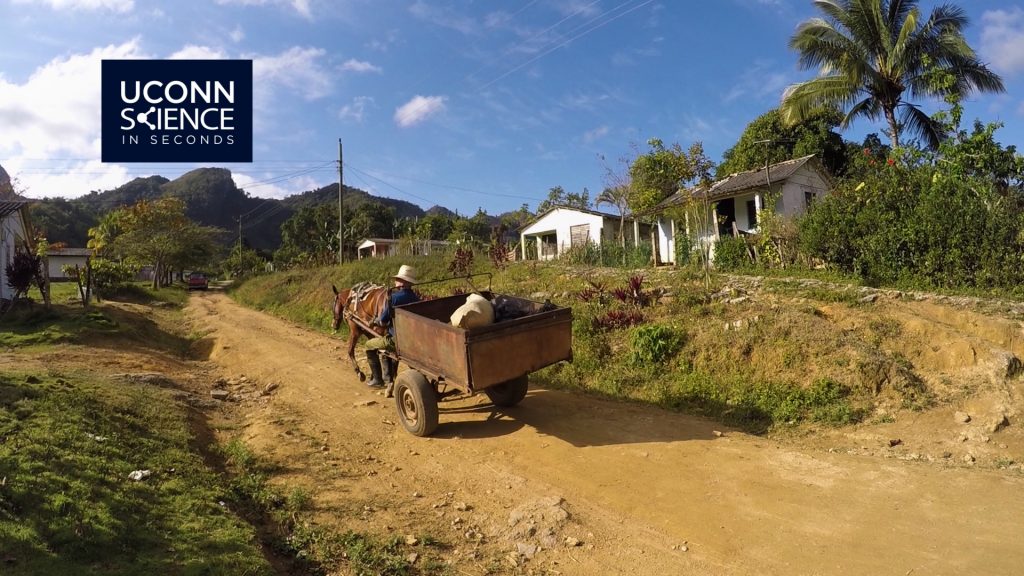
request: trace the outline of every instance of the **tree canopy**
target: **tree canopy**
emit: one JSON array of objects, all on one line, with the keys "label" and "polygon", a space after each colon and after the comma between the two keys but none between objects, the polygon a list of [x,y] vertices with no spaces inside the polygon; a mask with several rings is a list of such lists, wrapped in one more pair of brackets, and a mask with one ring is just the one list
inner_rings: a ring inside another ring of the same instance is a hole
[{"label": "tree canopy", "polygon": [[701,143],[695,143],[685,152],[678,143],[666,148],[660,139],[655,138],[648,141],[650,151],[637,157],[629,168],[631,183],[629,189],[628,206],[633,213],[642,213],[649,210],[666,198],[694,181],[710,179],[710,174],[714,164],[705,156]]},{"label": "tree canopy", "polygon": [[548,197],[537,206],[537,214],[541,214],[554,207],[558,206],[562,206],[581,209],[591,209],[591,201],[589,197],[589,192],[585,187],[581,193],[569,193],[564,190],[562,186],[556,186],[549,189]]},{"label": "tree canopy", "polygon": [[90,245],[114,257],[124,258],[137,264],[154,266],[154,287],[159,288],[168,270],[208,266],[212,261],[216,251],[216,237],[219,232],[216,228],[200,226],[185,215],[185,202],[179,198],[165,197],[154,201],[141,201],[131,206],[116,210],[108,214],[98,226],[90,230]]},{"label": "tree canopy", "polygon": [[847,161],[846,147],[841,136],[833,130],[842,122],[842,115],[837,109],[818,109],[798,123],[786,124],[777,108],[763,114],[748,124],[737,143],[723,153],[723,160],[716,170],[716,176],[720,178],[730,174],[760,168],[766,165],[815,154],[834,176],[844,174]]},{"label": "tree canopy", "polygon": [[[944,136],[941,126],[907,98],[942,97],[952,94],[962,97],[974,91],[1001,92],[1005,90],[1002,80],[981,62],[962,34],[969,21],[962,9],[948,3],[934,8],[929,17],[922,21],[916,0],[821,0],[814,3],[826,18],[812,18],[800,24],[789,45],[800,52],[799,64],[805,69],[818,68],[822,71],[817,78],[790,86],[784,93],[781,111],[786,122],[798,122],[822,107],[837,107],[847,112],[842,124],[846,128],[855,118],[885,119],[892,145],[898,148],[903,131],[922,137],[927,147],[936,148]],[[930,80],[934,72],[950,73],[954,82],[940,86]]]}]

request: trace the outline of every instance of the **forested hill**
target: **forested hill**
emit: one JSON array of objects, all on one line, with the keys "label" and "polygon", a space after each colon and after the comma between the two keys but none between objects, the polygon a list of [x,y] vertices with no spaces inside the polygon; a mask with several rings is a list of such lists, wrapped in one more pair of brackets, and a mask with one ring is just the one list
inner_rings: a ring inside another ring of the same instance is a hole
[{"label": "forested hill", "polygon": [[[350,187],[346,185],[344,190],[343,201],[346,210],[353,210],[368,202],[375,202],[394,209],[396,218],[416,218],[424,216],[425,212],[421,207],[407,201],[390,198],[374,196],[362,190]],[[315,206],[326,203],[337,204],[338,196],[338,187],[337,182],[317,189],[288,197],[283,200],[283,204],[294,210],[309,206]]]},{"label": "forested hill", "polygon": [[[221,168],[201,168],[187,173],[172,181],[159,175],[135,179],[112,190],[96,191],[75,199],[48,198],[32,204],[32,218],[35,226],[43,232],[51,243],[63,243],[72,247],[84,247],[88,239],[88,229],[96,225],[101,217],[112,210],[144,200],[153,200],[169,194],[184,199],[189,217],[204,225],[225,229],[225,242],[229,243],[237,239],[240,216],[242,221],[242,236],[246,244],[259,250],[272,251],[281,245],[281,224],[301,208],[326,203],[337,204],[337,183],[279,200],[253,197],[235,185],[229,170]],[[420,207],[405,201],[373,196],[362,190],[345,186],[344,203],[347,210],[354,210],[364,203],[375,202],[394,208],[397,217],[420,217],[426,212]]]}]

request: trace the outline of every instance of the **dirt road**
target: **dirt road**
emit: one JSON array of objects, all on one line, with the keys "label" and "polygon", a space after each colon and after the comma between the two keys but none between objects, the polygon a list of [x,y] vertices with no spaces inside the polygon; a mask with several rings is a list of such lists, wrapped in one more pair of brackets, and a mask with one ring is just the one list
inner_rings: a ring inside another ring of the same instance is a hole
[{"label": "dirt road", "polygon": [[533,388],[519,407],[498,411],[482,396],[441,403],[441,427],[432,438],[415,438],[400,428],[392,401],[365,388],[340,361],[341,342],[237,305],[225,295],[212,293],[193,296],[188,309],[193,329],[207,334],[202,343],[214,373],[226,379],[237,404],[243,440],[283,467],[287,483],[306,487],[314,497],[320,523],[383,534],[431,535],[453,546],[445,554],[457,573],[618,574],[1012,575],[1024,572],[1024,473],[970,465],[956,459],[886,458],[885,429],[852,428],[846,437],[782,443],[729,430],[714,422],[653,409]]}]

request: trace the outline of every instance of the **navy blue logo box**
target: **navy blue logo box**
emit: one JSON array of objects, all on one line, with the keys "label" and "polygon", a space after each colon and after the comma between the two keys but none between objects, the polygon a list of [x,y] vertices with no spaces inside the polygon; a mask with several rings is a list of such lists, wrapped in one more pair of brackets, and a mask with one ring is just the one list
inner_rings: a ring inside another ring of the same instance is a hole
[{"label": "navy blue logo box", "polygon": [[253,81],[251,60],[102,60],[101,156],[102,162],[252,162]]}]

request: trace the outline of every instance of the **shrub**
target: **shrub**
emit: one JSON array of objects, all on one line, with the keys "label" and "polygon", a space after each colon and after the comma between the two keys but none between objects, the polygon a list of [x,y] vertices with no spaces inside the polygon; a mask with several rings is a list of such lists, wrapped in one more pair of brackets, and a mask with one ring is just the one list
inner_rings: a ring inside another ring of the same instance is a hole
[{"label": "shrub", "polygon": [[721,271],[727,271],[740,269],[749,266],[751,263],[747,250],[747,244],[743,237],[731,236],[723,236],[718,241],[715,247],[714,256],[714,264],[715,268]]},{"label": "shrub", "polygon": [[842,183],[835,192],[818,203],[801,221],[799,235],[800,248],[804,253],[846,273],[854,273],[872,284],[908,282],[938,287],[1014,287],[1024,281],[1024,262],[1020,257],[1024,244],[1024,201],[1019,194],[1004,194],[991,179],[970,176],[950,177],[936,165],[904,162],[886,162],[865,173],[862,181]]},{"label": "shrub", "polygon": [[631,339],[631,350],[628,361],[633,366],[651,366],[662,364],[678,352],[683,342],[682,336],[672,327],[661,325],[647,325],[637,328],[633,333]]}]

